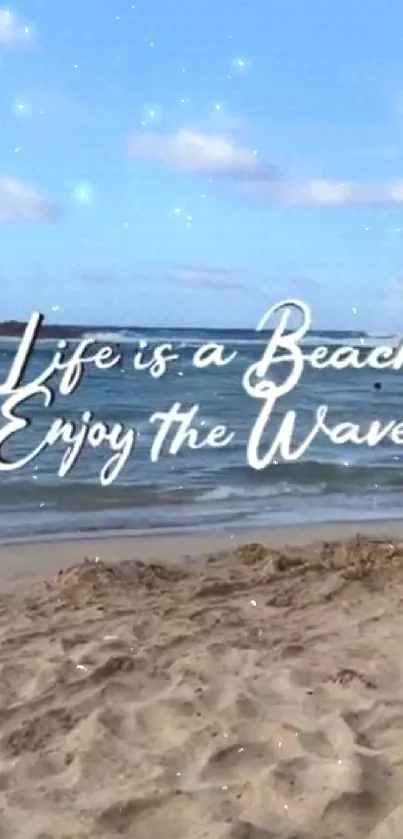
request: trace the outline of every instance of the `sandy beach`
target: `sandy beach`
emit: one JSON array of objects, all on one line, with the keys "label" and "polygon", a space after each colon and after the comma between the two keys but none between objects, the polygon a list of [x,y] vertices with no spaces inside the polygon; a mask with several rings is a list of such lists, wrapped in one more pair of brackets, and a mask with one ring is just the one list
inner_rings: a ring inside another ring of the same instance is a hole
[{"label": "sandy beach", "polygon": [[390,839],[401,835],[403,812],[403,721],[401,640],[403,633],[403,528],[389,526],[389,535],[352,535],[351,528],[332,528],[332,540],[323,541],[323,529],[271,533],[251,542],[245,535],[146,540],[114,539],[3,546],[0,552],[2,580],[0,653],[1,673],[0,744],[0,835],[13,839],[75,839],[128,836],[138,839],[300,839],[315,836],[321,839]]}]

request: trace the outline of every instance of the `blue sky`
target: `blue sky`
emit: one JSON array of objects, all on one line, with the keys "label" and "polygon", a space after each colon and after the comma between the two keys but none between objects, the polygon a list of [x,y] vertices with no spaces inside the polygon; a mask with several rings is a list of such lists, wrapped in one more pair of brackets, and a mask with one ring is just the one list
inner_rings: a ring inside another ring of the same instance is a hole
[{"label": "blue sky", "polygon": [[403,101],[403,10],[400,0],[354,2],[350,0],[145,0],[125,2],[27,0],[15,7],[0,10],[0,71],[2,75],[0,133],[0,229],[3,318],[28,316],[33,309],[43,310],[48,321],[156,325],[253,326],[274,301],[290,296],[302,297],[313,306],[316,326],[398,331],[403,320],[403,182],[402,157]]}]

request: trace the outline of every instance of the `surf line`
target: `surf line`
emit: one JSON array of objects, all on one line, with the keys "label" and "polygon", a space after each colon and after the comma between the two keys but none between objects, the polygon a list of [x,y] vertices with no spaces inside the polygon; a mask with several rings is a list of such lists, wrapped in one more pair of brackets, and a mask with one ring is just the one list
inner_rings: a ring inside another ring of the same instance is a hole
[{"label": "surf line", "polygon": [[[309,307],[303,301],[291,299],[280,302],[272,307],[260,322],[258,330],[263,330],[272,315],[281,314],[280,322],[274,330],[261,358],[246,369],[241,382],[248,395],[264,402],[249,436],[246,451],[248,465],[255,470],[261,470],[270,465],[279,454],[286,463],[296,461],[304,455],[317,435],[323,432],[334,445],[353,444],[374,447],[383,441],[389,440],[395,445],[403,445],[403,421],[394,419],[384,422],[373,420],[364,431],[358,423],[343,421],[331,427],[327,420],[329,407],[324,404],[318,406],[314,415],[314,424],[300,445],[292,448],[297,416],[296,410],[289,410],[285,413],[266,453],[262,454],[262,439],[273,416],[274,409],[281,398],[291,393],[301,379],[307,362],[320,369],[331,367],[339,369],[370,367],[374,369],[399,368],[403,365],[403,347],[374,347],[365,359],[360,361],[357,348],[347,346],[331,351],[326,347],[317,347],[309,357],[303,355],[299,343],[311,326],[312,319]],[[282,382],[278,383],[266,377],[278,349],[285,350],[291,354],[286,358],[291,364],[291,370]],[[298,328],[286,331],[291,316],[296,311],[303,317]]]},{"label": "surf line", "polygon": [[[38,341],[40,329],[44,320],[44,314],[35,311],[29,319],[5,380],[0,385],[0,396],[8,396],[29,385],[31,388],[43,386],[55,374],[61,374],[57,390],[63,397],[72,394],[79,386],[86,370],[92,365],[99,370],[107,371],[119,365],[123,360],[122,352],[115,346],[110,344],[101,344],[96,336],[83,337],[74,348],[70,348],[68,342],[62,339],[57,342],[57,347],[50,362],[36,377],[25,383],[23,381]],[[144,358],[144,346],[134,354],[132,361],[133,368],[138,371],[146,371],[154,378],[160,378],[166,371],[169,364],[180,357],[172,352],[173,346],[167,342],[151,348],[150,358]]]}]

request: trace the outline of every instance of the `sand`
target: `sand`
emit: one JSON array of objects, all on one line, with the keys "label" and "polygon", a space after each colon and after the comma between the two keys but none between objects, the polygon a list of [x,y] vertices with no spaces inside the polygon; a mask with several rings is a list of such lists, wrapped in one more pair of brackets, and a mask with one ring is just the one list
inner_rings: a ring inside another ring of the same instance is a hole
[{"label": "sand", "polygon": [[24,839],[81,839],[125,836],[137,839],[184,839],[390,839],[403,836],[403,540],[398,536],[351,536],[310,544],[306,530],[302,545],[282,549],[279,534],[242,544],[245,538],[215,540],[187,539],[149,541],[146,561],[147,541],[123,540],[3,547],[0,551],[1,587],[0,622],[0,837]]}]

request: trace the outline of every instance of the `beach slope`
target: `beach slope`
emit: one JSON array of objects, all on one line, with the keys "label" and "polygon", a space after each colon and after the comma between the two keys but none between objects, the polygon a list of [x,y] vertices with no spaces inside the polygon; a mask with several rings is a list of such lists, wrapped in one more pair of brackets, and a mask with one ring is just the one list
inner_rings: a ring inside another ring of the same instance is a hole
[{"label": "beach slope", "polygon": [[403,702],[402,698],[403,578],[403,542],[361,536],[285,549],[251,542],[178,564],[139,561],[132,541],[132,557],[113,564],[93,556],[23,590],[4,587],[0,616],[0,834],[12,839],[76,839],[126,836],[140,839],[306,839],[315,835],[319,839],[389,839],[400,836],[403,812]]}]

